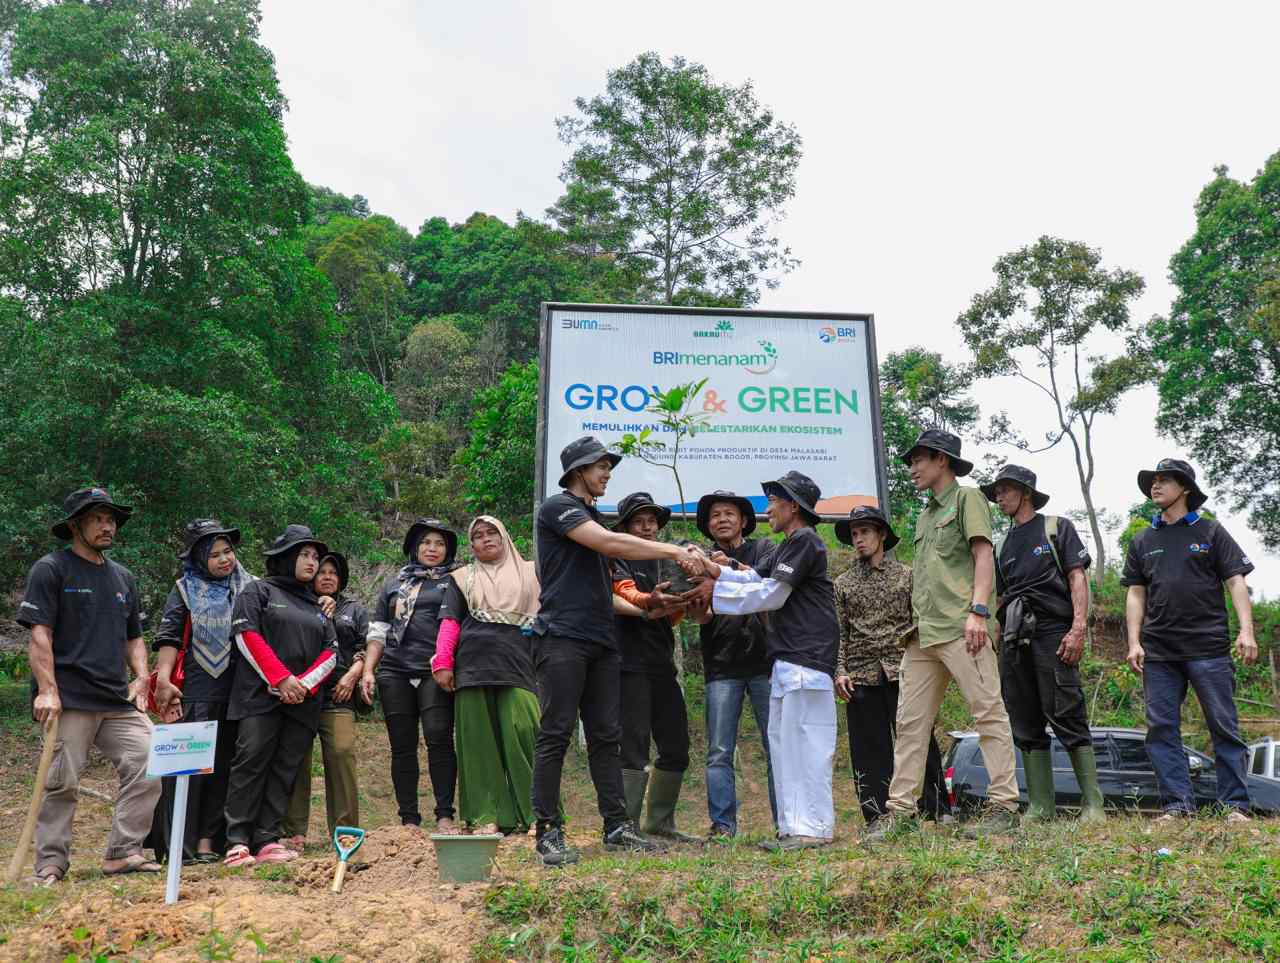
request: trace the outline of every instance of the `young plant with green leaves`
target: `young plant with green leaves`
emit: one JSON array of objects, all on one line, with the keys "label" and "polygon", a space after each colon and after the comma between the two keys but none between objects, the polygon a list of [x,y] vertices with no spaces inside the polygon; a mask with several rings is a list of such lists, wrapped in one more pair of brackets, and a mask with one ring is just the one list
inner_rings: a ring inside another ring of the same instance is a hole
[{"label": "young plant with green leaves", "polygon": [[646,463],[671,471],[676,485],[682,519],[687,522],[688,516],[682,482],[679,472],[679,457],[681,444],[706,427],[710,420],[709,414],[691,409],[709,379],[704,378],[698,381],[677,385],[666,391],[659,391],[654,402],[644,410],[656,417],[663,434],[673,439],[668,446],[649,426],[638,433],[627,432],[615,446],[622,455],[638,457]]}]

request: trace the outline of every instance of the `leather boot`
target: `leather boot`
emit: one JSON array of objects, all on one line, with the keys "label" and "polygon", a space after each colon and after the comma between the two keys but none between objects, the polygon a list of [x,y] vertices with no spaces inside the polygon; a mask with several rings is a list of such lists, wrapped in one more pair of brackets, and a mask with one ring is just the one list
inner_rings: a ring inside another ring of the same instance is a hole
[{"label": "leather boot", "polygon": [[671,772],[654,769],[650,777],[645,813],[641,824],[641,832],[685,843],[703,843],[701,838],[680,832],[675,825],[675,814],[684,776],[684,772]]},{"label": "leather boot", "polygon": [[638,825],[646,792],[646,787],[650,778],[647,770],[638,770],[622,769],[623,783],[627,815],[631,822]]},{"label": "leather boot", "polygon": [[1069,752],[1073,769],[1080,785],[1081,793],[1081,807],[1079,817],[1080,822],[1093,824],[1105,822],[1104,799],[1099,786],[1096,765],[1096,759],[1092,746],[1086,746]]},{"label": "leather boot", "polygon": [[1050,821],[1056,817],[1056,797],[1051,754],[1049,750],[1023,751],[1024,769],[1029,800],[1029,806],[1023,818],[1032,821]]}]

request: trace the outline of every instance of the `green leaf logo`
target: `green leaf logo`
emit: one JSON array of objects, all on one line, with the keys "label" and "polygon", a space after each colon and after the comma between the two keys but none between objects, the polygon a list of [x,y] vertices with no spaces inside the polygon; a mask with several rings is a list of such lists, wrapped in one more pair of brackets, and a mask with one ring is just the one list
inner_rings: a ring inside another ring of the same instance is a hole
[{"label": "green leaf logo", "polygon": [[764,352],[772,359],[776,360],[778,353],[776,348],[769,340],[760,340],[758,343]]},{"label": "green leaf logo", "polygon": [[731,322],[727,320],[722,320],[717,323],[716,328],[717,331],[730,332],[734,330]]}]

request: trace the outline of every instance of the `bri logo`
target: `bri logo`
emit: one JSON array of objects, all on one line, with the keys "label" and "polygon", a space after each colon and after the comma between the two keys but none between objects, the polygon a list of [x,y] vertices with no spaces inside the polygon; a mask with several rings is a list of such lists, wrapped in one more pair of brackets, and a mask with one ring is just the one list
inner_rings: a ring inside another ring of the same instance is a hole
[{"label": "bri logo", "polygon": [[770,341],[761,339],[757,343],[760,350],[747,353],[690,353],[675,351],[653,351],[651,361],[656,366],[731,367],[741,367],[749,373],[757,375],[764,375],[773,371],[778,361],[778,350]]},{"label": "bri logo", "polygon": [[1046,544],[1040,544],[1042,545],[1037,545],[1033,551],[1033,554],[1038,557],[1047,553],[1051,553],[1052,549],[1050,545]]},{"label": "bri logo", "polygon": [[842,343],[853,342],[856,338],[856,328],[845,326],[822,325],[818,331],[819,340],[824,344]]},{"label": "bri logo", "polygon": [[1201,554],[1208,553],[1211,546],[1207,543],[1191,543],[1188,547],[1189,551],[1194,554]]}]

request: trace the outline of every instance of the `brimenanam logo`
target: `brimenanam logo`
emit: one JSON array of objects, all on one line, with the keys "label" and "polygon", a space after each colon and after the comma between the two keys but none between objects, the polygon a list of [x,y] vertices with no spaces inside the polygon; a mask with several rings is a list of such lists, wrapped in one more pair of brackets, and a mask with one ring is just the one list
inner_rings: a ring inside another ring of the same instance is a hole
[{"label": "brimenanam logo", "polygon": [[823,344],[844,343],[856,341],[856,328],[849,326],[836,326],[827,324],[819,327],[818,332],[819,339]]},{"label": "brimenanam logo", "polygon": [[715,353],[664,351],[652,351],[652,361],[655,366],[734,367],[741,367],[749,373],[757,375],[766,375],[773,371],[778,362],[778,350],[769,340],[758,340],[759,350],[755,352],[739,353]]},{"label": "brimenanam logo", "polygon": [[734,335],[734,330],[732,322],[726,319],[719,320],[713,329],[695,330],[692,332],[694,338],[732,338]]}]

